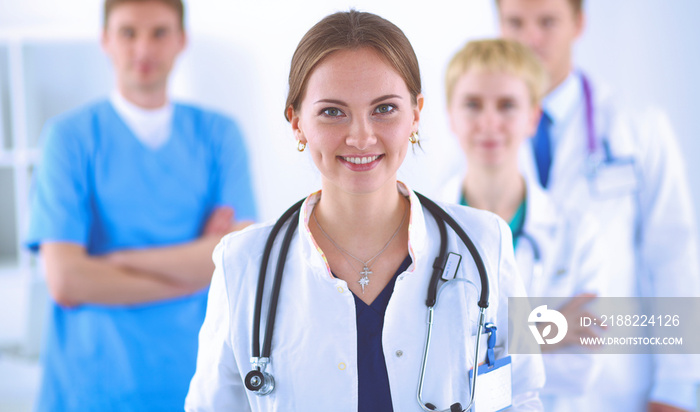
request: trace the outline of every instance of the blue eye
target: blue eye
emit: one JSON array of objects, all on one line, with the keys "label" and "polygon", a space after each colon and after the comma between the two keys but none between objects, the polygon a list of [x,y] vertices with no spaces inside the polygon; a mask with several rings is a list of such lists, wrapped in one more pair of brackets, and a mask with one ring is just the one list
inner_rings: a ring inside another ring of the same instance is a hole
[{"label": "blue eye", "polygon": [[343,115],[343,112],[339,109],[332,107],[330,108],[326,108],[321,111],[322,114],[326,116],[333,117],[337,117]]},{"label": "blue eye", "polygon": [[390,104],[382,104],[378,106],[377,107],[374,112],[380,114],[384,114],[389,113],[395,110],[395,106]]}]

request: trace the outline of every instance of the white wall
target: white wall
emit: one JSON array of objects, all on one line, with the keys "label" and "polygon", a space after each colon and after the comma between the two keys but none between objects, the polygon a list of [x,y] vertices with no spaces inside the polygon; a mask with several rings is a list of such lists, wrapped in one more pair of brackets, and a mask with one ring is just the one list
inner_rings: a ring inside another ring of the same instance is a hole
[{"label": "white wall", "polygon": [[[288,1],[188,0],[188,24],[191,43],[174,72],[172,91],[175,96],[216,108],[237,118],[248,142],[262,218],[271,220],[290,204],[318,187],[319,179],[306,153],[297,153],[289,127],[283,117],[289,61],[297,43],[305,31],[326,14],[354,6],[386,17],[403,29],[413,44],[421,64],[426,100],[421,129],[424,151],[409,155],[399,176],[416,189],[432,194],[445,174],[459,167],[459,150],[447,128],[442,81],[446,64],[451,55],[469,39],[494,35],[497,31],[492,0],[431,1],[389,0],[306,0]],[[700,54],[698,50],[700,2],[689,0],[587,0],[588,28],[575,53],[581,67],[623,92],[623,100],[639,104],[654,104],[667,109],[685,156],[697,215],[700,210],[700,125],[697,121],[696,96],[700,96]],[[100,54],[97,40],[100,29],[101,0],[0,0],[0,36],[34,33],[43,39],[57,37],[57,45],[67,38],[89,39],[77,48],[90,50],[88,58],[46,67],[35,65],[27,69],[29,78],[39,78],[27,89],[57,95],[72,90],[77,92],[49,102],[28,98],[28,103],[42,106],[30,111],[30,116],[43,117],[67,104],[71,105],[112,88],[108,64]],[[32,366],[23,376],[33,383],[27,384],[17,372],[8,373],[0,364],[0,401],[12,401],[11,394],[29,406],[39,372]],[[35,139],[41,122],[35,121],[27,127]],[[0,318],[0,325],[7,330],[13,327],[5,318]],[[4,193],[0,193],[0,211],[6,198]],[[53,78],[61,85],[44,82]],[[0,230],[9,230],[1,220]],[[7,115],[6,105],[0,112]]]},{"label": "white wall", "polygon": [[[290,58],[299,39],[308,28],[326,14],[352,6],[384,16],[402,28],[412,42],[421,63],[426,101],[422,124],[424,151],[409,155],[399,177],[430,195],[444,173],[457,167],[459,151],[448,129],[444,111],[442,80],[447,60],[467,39],[494,35],[497,29],[491,0],[437,1],[426,2],[347,0],[262,1],[190,0],[188,4],[188,25],[191,43],[177,66],[172,85],[173,95],[219,109],[236,117],[244,130],[250,151],[262,218],[269,219],[280,213],[286,205],[318,187],[319,180],[306,153],[298,154],[289,128],[282,115],[287,86],[286,82]],[[696,160],[700,152],[700,142],[696,137],[700,128],[693,117],[696,111],[694,98],[700,91],[700,84],[694,77],[700,70],[700,55],[695,44],[700,32],[692,17],[700,13],[700,3],[689,1],[659,2],[655,0],[588,0],[588,28],[580,43],[576,54],[581,66],[595,76],[624,91],[626,100],[658,105],[668,110],[686,157],[696,208],[700,207],[700,166]],[[9,32],[17,29],[79,33],[86,38],[97,37],[100,26],[100,0],[23,0],[0,0],[0,31]]]},{"label": "white wall", "polygon": [[650,0],[594,0],[588,2],[588,28],[577,49],[576,56],[582,67],[596,77],[604,79],[607,84],[621,92],[619,98],[627,104],[634,106],[651,105],[664,108],[670,117],[684,156],[695,206],[696,216],[700,216],[700,127],[696,97],[700,96],[700,51],[698,44],[700,33],[697,19],[700,14],[700,2],[689,0],[666,1]]}]

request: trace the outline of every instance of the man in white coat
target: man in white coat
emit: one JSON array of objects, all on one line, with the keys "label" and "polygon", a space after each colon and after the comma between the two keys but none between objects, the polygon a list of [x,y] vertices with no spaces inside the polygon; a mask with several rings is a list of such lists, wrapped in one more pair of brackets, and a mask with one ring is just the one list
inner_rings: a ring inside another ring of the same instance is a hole
[{"label": "man in white coat", "polygon": [[[534,181],[539,181],[558,205],[564,208],[585,208],[598,218],[603,229],[599,234],[610,244],[606,272],[616,274],[607,281],[605,296],[700,296],[700,270],[695,222],[683,162],[667,118],[655,111],[633,113],[622,110],[572,64],[572,47],[585,26],[581,0],[496,0],[503,36],[521,41],[533,49],[542,60],[550,75],[551,88],[543,103],[544,116],[532,145],[522,152],[523,173]],[[567,406],[569,410],[625,411],[674,411],[694,409],[699,368],[696,355],[605,355],[601,377],[586,395],[571,399]]]}]

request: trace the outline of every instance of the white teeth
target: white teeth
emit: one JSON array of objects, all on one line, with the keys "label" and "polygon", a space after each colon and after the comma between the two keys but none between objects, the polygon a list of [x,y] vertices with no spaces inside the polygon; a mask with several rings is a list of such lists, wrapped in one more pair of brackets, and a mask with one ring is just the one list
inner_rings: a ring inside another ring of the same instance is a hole
[{"label": "white teeth", "polygon": [[343,157],[343,159],[351,163],[356,164],[365,164],[370,163],[374,161],[380,157],[378,156],[372,156],[368,157]]}]

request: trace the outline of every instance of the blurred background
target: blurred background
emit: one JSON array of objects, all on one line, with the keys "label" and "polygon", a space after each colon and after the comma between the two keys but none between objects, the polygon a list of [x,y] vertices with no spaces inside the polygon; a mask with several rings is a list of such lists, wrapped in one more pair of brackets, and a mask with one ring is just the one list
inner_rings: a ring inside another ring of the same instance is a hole
[{"label": "blurred background", "polygon": [[[321,186],[307,153],[298,153],[290,128],[283,117],[289,61],[299,39],[311,26],[327,14],[352,7],[378,14],[399,25],[411,41],[420,61],[426,102],[421,121],[422,150],[410,151],[399,177],[413,188],[431,195],[442,179],[460,168],[461,153],[449,130],[445,110],[443,79],[448,60],[467,40],[495,36],[498,31],[493,0],[433,1],[427,2],[347,0],[252,1],[192,0],[185,3],[189,45],[177,64],[171,81],[171,95],[176,99],[197,103],[226,113],[238,120],[247,142],[261,219],[272,219],[293,202]],[[102,13],[100,0],[0,0],[0,411],[30,411],[41,371],[37,364],[47,291],[34,259],[21,248],[28,221],[28,201],[32,170],[40,155],[38,137],[46,118],[108,94],[114,87],[112,70],[99,45]],[[685,157],[696,213],[700,210],[700,128],[695,97],[700,96],[700,53],[698,49],[700,2],[689,0],[662,2],[655,0],[586,0],[587,27],[575,53],[580,68],[615,91],[621,101],[637,107],[657,106],[667,111]]]}]

